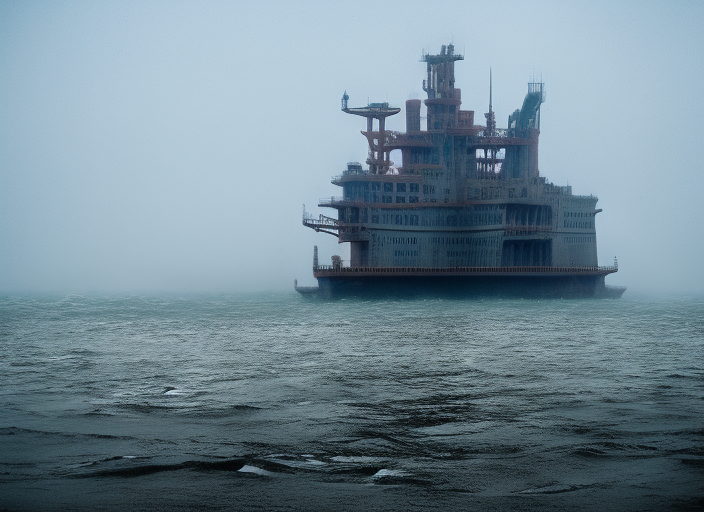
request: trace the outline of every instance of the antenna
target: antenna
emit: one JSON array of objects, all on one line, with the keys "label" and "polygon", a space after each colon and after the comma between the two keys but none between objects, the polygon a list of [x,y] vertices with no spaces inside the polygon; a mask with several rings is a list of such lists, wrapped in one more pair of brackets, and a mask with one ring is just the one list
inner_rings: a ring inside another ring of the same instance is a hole
[{"label": "antenna", "polygon": [[490,66],[490,90],[489,109],[490,114],[492,111],[492,69]]},{"label": "antenna", "polygon": [[[489,112],[485,114],[486,120],[486,128],[484,132],[485,136],[494,137],[496,134],[496,125],[495,116],[493,110],[493,80],[492,69],[490,66],[490,87],[489,108]],[[496,150],[495,148],[487,150],[492,153],[492,158],[495,158]]]}]

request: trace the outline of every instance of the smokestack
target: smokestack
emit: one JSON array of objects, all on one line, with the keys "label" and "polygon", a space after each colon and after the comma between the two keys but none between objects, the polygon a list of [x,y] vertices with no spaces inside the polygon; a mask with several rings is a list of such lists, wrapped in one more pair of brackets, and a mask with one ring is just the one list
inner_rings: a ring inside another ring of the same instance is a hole
[{"label": "smokestack", "polygon": [[406,100],[406,132],[416,131],[420,131],[420,118],[421,100],[417,99]]}]

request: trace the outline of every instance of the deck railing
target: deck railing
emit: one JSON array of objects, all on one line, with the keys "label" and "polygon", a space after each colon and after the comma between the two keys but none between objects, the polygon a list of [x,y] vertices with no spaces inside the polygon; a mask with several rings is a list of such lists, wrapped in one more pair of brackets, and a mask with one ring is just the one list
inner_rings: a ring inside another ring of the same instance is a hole
[{"label": "deck railing", "polygon": [[335,267],[331,265],[319,265],[313,271],[338,273],[393,274],[498,274],[542,273],[547,274],[603,274],[618,272],[618,266],[589,266],[567,267],[543,266],[521,266],[499,267],[441,267],[437,268],[419,267]]},{"label": "deck railing", "polygon": [[339,221],[335,219],[320,214],[317,218],[310,214],[304,211],[303,218],[303,225],[314,228],[328,228],[337,229],[339,226]]},{"label": "deck railing", "polygon": [[332,206],[346,201],[343,197],[339,196],[334,196],[330,197],[327,197],[319,199],[319,203],[318,201],[319,206]]}]

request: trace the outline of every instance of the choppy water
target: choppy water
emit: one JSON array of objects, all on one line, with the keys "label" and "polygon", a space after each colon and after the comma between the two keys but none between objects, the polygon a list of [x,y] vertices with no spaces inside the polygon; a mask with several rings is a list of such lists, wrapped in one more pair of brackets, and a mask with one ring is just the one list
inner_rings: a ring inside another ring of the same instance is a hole
[{"label": "choppy water", "polygon": [[704,508],[704,299],[657,300],[640,299],[551,301],[453,300],[309,302],[294,294],[205,298],[123,298],[1,299],[0,313],[0,509],[34,509],[375,510],[694,510]]}]

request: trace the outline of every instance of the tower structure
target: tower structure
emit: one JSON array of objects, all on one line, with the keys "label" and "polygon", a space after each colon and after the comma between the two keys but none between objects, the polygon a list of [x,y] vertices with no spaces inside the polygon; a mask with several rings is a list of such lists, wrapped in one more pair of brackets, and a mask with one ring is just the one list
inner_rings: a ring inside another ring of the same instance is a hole
[{"label": "tower structure", "polygon": [[463,55],[454,53],[454,46],[451,44],[447,46],[443,45],[440,54],[434,55],[424,54],[421,60],[427,63],[427,79],[423,81],[423,90],[426,91],[428,98],[424,101],[427,108],[427,130],[442,130],[454,127],[458,124],[458,114],[461,103],[461,90],[455,87],[454,63],[459,60],[463,60]]},{"label": "tower structure", "polygon": [[[390,134],[385,131],[385,119],[400,112],[401,108],[391,107],[387,102],[381,103],[370,103],[366,107],[356,108],[348,108],[347,103],[349,97],[345,91],[342,100],[342,111],[346,113],[365,117],[367,121],[367,127],[366,131],[362,132],[367,139],[369,146],[369,155],[367,161],[370,173],[375,175],[388,173],[389,168],[392,163],[389,157],[390,150],[387,142],[387,138]],[[374,120],[377,120],[377,130],[374,129]]]}]

